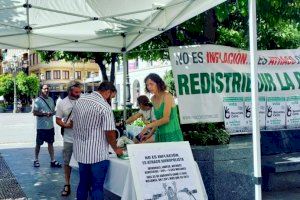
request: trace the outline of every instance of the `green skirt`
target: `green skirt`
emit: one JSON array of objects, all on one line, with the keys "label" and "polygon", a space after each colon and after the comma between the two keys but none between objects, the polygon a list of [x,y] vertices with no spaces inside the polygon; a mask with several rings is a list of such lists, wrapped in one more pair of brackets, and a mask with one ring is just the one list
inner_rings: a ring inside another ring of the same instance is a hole
[{"label": "green skirt", "polygon": [[155,142],[170,142],[183,141],[183,135],[181,131],[182,130],[176,130],[172,132],[167,132],[157,131],[155,134]]}]

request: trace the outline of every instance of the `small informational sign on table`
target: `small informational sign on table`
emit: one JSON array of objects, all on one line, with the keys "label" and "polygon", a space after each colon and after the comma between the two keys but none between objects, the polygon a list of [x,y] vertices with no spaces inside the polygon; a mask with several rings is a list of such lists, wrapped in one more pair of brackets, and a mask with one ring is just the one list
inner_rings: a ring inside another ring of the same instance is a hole
[{"label": "small informational sign on table", "polygon": [[[245,118],[244,123],[245,121],[245,127],[246,131],[251,132],[252,130],[252,106],[251,97],[245,97],[244,102],[244,110]],[[266,126],[266,97],[259,97],[259,120],[260,128],[261,130],[265,130]]]},{"label": "small informational sign on table", "polygon": [[130,164],[134,182],[137,199],[142,200],[162,200],[166,199],[183,200],[195,200],[193,199],[202,200],[207,199],[207,195],[204,186],[199,170],[191,152],[191,148],[188,142],[171,142],[167,143],[143,144],[128,145],[128,152],[130,160]]},{"label": "small informational sign on table", "polygon": [[267,99],[266,118],[266,128],[267,130],[271,130],[284,129],[285,127],[286,108],[286,104],[285,97],[268,97]]},{"label": "small informational sign on table", "polygon": [[286,104],[287,102],[286,123],[287,129],[291,129],[300,128],[300,96],[290,96],[292,97],[287,97],[287,99]]},{"label": "small informational sign on table", "polygon": [[233,133],[238,132],[242,132],[246,131],[244,129],[245,126],[244,121],[244,109],[243,111],[244,106],[243,97],[224,97],[223,101],[224,111],[224,117],[225,127],[228,132]]}]

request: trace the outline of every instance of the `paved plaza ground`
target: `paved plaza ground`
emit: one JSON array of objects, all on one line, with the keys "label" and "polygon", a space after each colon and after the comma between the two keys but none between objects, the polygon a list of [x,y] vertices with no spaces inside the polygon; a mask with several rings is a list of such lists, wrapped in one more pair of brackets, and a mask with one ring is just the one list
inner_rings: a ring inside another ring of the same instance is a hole
[{"label": "paved plaza ground", "polygon": [[[75,199],[75,194],[78,181],[78,172],[76,169],[72,175],[72,184],[71,186],[72,192],[70,196],[66,198],[60,196],[60,193],[64,184],[63,169],[56,169],[50,168],[50,158],[45,144],[41,150],[40,157],[41,168],[33,168],[35,137],[35,120],[32,114],[26,114],[20,113],[14,114],[8,113],[10,114],[0,114],[0,154],[4,159],[18,183],[28,199],[40,200],[45,199]],[[292,190],[286,191],[264,193],[263,199],[270,200],[293,200],[300,199],[300,188]],[[56,133],[55,151],[56,157],[58,161],[62,162],[62,139],[60,135],[58,127],[56,127],[57,135]],[[0,188],[0,194],[2,189],[4,188]],[[110,200],[110,197],[105,198]]]}]

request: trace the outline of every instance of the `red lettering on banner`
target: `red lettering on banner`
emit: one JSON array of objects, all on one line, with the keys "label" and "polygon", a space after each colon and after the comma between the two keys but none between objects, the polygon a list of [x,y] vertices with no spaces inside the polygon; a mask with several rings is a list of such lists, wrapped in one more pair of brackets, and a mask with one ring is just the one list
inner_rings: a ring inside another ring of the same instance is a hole
[{"label": "red lettering on banner", "polygon": [[219,60],[221,56],[221,52],[208,52],[206,53],[207,57],[207,63],[219,63]]},{"label": "red lettering on banner", "polygon": [[279,57],[274,56],[270,56],[269,59],[268,65],[291,65],[296,64],[296,60],[291,56],[277,56]]},{"label": "red lettering on banner", "polygon": [[234,64],[247,64],[247,53],[228,53],[226,52],[222,54],[221,52],[207,52],[206,55],[207,59],[207,63],[217,63]]}]

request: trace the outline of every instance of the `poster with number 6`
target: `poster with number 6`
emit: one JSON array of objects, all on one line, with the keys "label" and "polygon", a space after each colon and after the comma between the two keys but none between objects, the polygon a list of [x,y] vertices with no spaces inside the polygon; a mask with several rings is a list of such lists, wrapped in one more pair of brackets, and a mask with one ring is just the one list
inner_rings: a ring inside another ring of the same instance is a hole
[{"label": "poster with number 6", "polygon": [[267,98],[266,117],[266,129],[269,130],[274,130],[283,129],[285,128],[286,106],[285,97],[269,97]]},{"label": "poster with number 6", "polygon": [[225,127],[228,132],[233,133],[239,132],[243,132],[245,131],[244,116],[244,109],[243,111],[244,106],[243,97],[224,97],[223,101],[224,113],[224,117]]},{"label": "poster with number 6", "polygon": [[287,97],[287,99],[286,104],[287,102],[286,109],[287,107],[286,116],[286,123],[287,129],[291,129],[300,128],[300,96],[290,96],[292,97]]}]

